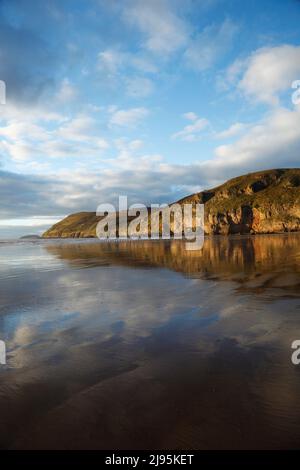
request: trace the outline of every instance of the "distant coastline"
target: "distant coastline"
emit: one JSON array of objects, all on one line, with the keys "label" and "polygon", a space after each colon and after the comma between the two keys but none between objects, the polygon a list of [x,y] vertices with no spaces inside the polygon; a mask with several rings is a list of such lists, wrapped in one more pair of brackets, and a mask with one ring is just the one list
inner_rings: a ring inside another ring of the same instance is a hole
[{"label": "distant coastline", "polygon": [[38,235],[34,235],[35,234],[31,235],[25,235],[18,238],[21,240],[26,240],[26,239],[30,240],[34,240],[41,239],[42,237]]}]

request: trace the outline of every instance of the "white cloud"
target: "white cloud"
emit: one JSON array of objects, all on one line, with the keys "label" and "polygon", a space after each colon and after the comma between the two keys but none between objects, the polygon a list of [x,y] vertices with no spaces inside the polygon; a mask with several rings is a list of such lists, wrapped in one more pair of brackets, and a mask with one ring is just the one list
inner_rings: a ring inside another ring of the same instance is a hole
[{"label": "white cloud", "polygon": [[107,49],[102,51],[98,55],[98,61],[97,66],[99,71],[104,73],[110,76],[114,76],[119,70],[119,69],[123,64],[125,59],[125,55],[117,50],[111,49]]},{"label": "white cloud", "polygon": [[[246,68],[247,60],[240,59],[236,59],[227,69],[225,75],[223,79],[223,86],[225,89],[229,86],[234,85],[238,80],[242,73],[245,69]],[[222,81],[220,76],[220,83]]]},{"label": "white cloud", "polygon": [[28,120],[22,121],[17,119],[13,119],[7,122],[7,125],[0,128],[0,149],[1,153],[10,157],[15,162],[20,163],[24,162],[41,165],[35,159],[43,159],[57,157],[70,157],[75,156],[79,157],[92,156],[97,156],[103,149],[107,149],[109,145],[107,141],[99,135],[96,121],[88,115],[80,114],[72,118],[51,122],[51,130],[41,122],[37,123]]},{"label": "white cloud", "polygon": [[215,137],[218,139],[225,139],[233,137],[239,134],[243,131],[245,130],[246,126],[245,124],[238,122],[233,124],[229,127],[229,128],[217,133],[216,133]]},{"label": "white cloud", "polygon": [[243,61],[239,60],[232,64],[227,73],[228,82],[234,82],[239,78],[237,85],[238,89],[247,97],[256,101],[274,105],[279,104],[279,96],[281,92],[288,90],[291,86],[292,82],[300,77],[300,46],[286,45],[282,45],[274,47],[262,48],[257,50],[249,57]]},{"label": "white cloud", "polygon": [[68,140],[85,140],[94,128],[95,126],[95,120],[89,116],[82,114],[77,116],[67,121],[58,129],[56,133],[61,137]]},{"label": "white cloud", "polygon": [[177,132],[172,135],[172,139],[179,139],[185,141],[192,142],[198,140],[202,131],[209,125],[209,121],[204,118],[200,118],[194,113],[189,112],[182,115],[187,119],[193,121],[193,123],[185,126],[181,131]]},{"label": "white cloud", "polygon": [[67,103],[72,101],[76,98],[78,93],[76,88],[75,86],[71,84],[70,79],[66,78],[61,82],[60,87],[55,97],[55,99],[57,102],[62,104]]},{"label": "white cloud", "polygon": [[137,108],[131,108],[126,110],[118,109],[112,112],[110,120],[110,124],[113,125],[128,127],[136,127],[143,120],[148,116],[149,112],[146,108],[142,107]]},{"label": "white cloud", "polygon": [[144,57],[140,54],[135,54],[123,51],[115,48],[116,49],[107,49],[102,51],[98,54],[97,69],[100,74],[101,80],[101,84],[111,89],[120,89],[123,85],[127,94],[127,95],[134,98],[143,98],[149,96],[154,90],[154,84],[152,79],[147,75],[155,73],[157,70],[154,64],[148,58]]},{"label": "white cloud", "polygon": [[299,166],[300,142],[300,108],[299,106],[292,110],[282,108],[276,109],[260,122],[250,127],[247,133],[232,144],[217,146],[215,163],[216,167],[221,165],[230,168],[237,167],[241,173],[252,170],[256,170],[262,167],[269,168]]},{"label": "white cloud", "polygon": [[144,55],[138,54],[128,54],[127,52],[126,56],[127,64],[129,60],[129,62],[130,66],[135,69],[141,72],[152,74],[156,73],[157,71],[157,66],[153,63],[154,62]]},{"label": "white cloud", "polygon": [[154,86],[152,80],[151,80],[147,78],[139,77],[134,77],[127,80],[126,90],[128,95],[134,98],[140,98],[149,96],[154,90]]},{"label": "white cloud", "polygon": [[80,114],[71,119],[60,127],[55,134],[58,137],[60,137],[65,140],[82,142],[88,145],[93,145],[100,148],[105,149],[109,147],[108,143],[105,139],[98,136],[97,122],[89,116],[84,114]]},{"label": "white cloud", "polygon": [[186,112],[188,113],[184,113],[183,116],[184,118],[189,120],[192,121],[196,121],[198,117],[196,113],[192,112]]},{"label": "white cloud", "polygon": [[173,0],[154,0],[150,1],[138,0],[132,0],[127,3],[124,14],[125,18],[129,24],[136,26],[145,35],[146,39],[144,45],[148,50],[162,55],[171,53],[184,45],[188,38],[188,27],[184,20],[175,12],[180,10],[180,3]]},{"label": "white cloud", "polygon": [[5,106],[1,108],[1,112],[0,119],[1,124],[13,121],[18,121],[23,123],[28,122],[32,123],[40,121],[43,122],[50,122],[55,121],[62,122],[65,120],[65,116],[59,112],[48,105],[46,106],[31,106],[25,105],[21,103],[18,106],[11,102],[7,102]]},{"label": "white cloud", "polygon": [[137,139],[129,141],[126,139],[122,138],[115,140],[115,144],[116,148],[121,152],[119,153],[126,152],[126,153],[129,152],[140,150],[143,146],[143,141],[139,139]]},{"label": "white cloud", "polygon": [[187,48],[184,55],[186,61],[188,65],[196,70],[203,71],[212,67],[220,57],[222,57],[231,48],[234,37],[238,30],[238,26],[227,18],[221,25],[211,25],[206,27],[202,32],[198,34],[192,39]]},{"label": "white cloud", "polygon": [[97,69],[102,73],[102,77],[115,78],[126,69],[127,73],[129,69],[140,72],[152,74],[156,72],[157,68],[153,62],[146,54],[138,53],[131,53],[127,51],[122,50],[119,48],[108,48],[103,50],[98,53],[97,62]]},{"label": "white cloud", "polygon": [[11,141],[16,141],[22,139],[26,137],[26,139],[31,141],[40,140],[46,140],[50,134],[46,131],[43,127],[32,122],[24,121],[17,121],[13,120],[7,122],[7,124],[0,128],[0,136]]}]

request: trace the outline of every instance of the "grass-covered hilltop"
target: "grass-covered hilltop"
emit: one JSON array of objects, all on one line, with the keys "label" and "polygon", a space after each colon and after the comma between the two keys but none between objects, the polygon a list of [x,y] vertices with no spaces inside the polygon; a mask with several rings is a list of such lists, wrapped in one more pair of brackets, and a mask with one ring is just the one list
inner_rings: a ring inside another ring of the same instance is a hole
[{"label": "grass-covered hilltop", "polygon": [[[290,231],[300,231],[300,169],[274,169],[249,174],[234,178],[215,188],[196,193],[178,201],[179,204],[197,202],[205,204],[205,234],[241,234],[278,233]],[[43,238],[77,238],[96,237],[96,225],[100,219],[95,212],[81,212],[70,215],[56,224],[44,233]]]}]

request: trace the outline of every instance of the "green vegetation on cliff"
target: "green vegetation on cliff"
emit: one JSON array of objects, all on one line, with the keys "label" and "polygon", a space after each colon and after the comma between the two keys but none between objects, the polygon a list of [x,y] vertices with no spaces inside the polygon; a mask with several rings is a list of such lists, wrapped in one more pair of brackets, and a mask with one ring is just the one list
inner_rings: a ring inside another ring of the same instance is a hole
[{"label": "green vegetation on cliff", "polygon": [[[209,234],[258,233],[277,233],[289,231],[300,231],[300,169],[273,169],[249,174],[234,178],[215,188],[194,194],[180,200],[179,204],[197,202],[205,204],[205,232]],[[80,212],[67,217],[46,231],[43,237],[48,238],[69,238],[96,237],[96,225],[100,219],[95,212]]]}]

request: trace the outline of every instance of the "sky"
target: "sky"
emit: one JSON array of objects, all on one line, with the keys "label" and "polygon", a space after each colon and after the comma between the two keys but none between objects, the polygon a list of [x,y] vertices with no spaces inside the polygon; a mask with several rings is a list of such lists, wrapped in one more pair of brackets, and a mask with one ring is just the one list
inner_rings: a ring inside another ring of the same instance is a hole
[{"label": "sky", "polygon": [[5,103],[1,98],[0,111],[0,239],[31,233],[40,233],[67,214],[84,210],[93,211],[102,203],[117,203],[119,195],[127,195],[129,204],[138,202],[143,204],[173,202],[185,195],[215,186],[232,177],[250,172],[272,168],[300,167],[300,1],[293,0],[133,0],[0,0],[0,78],[6,85]]}]

